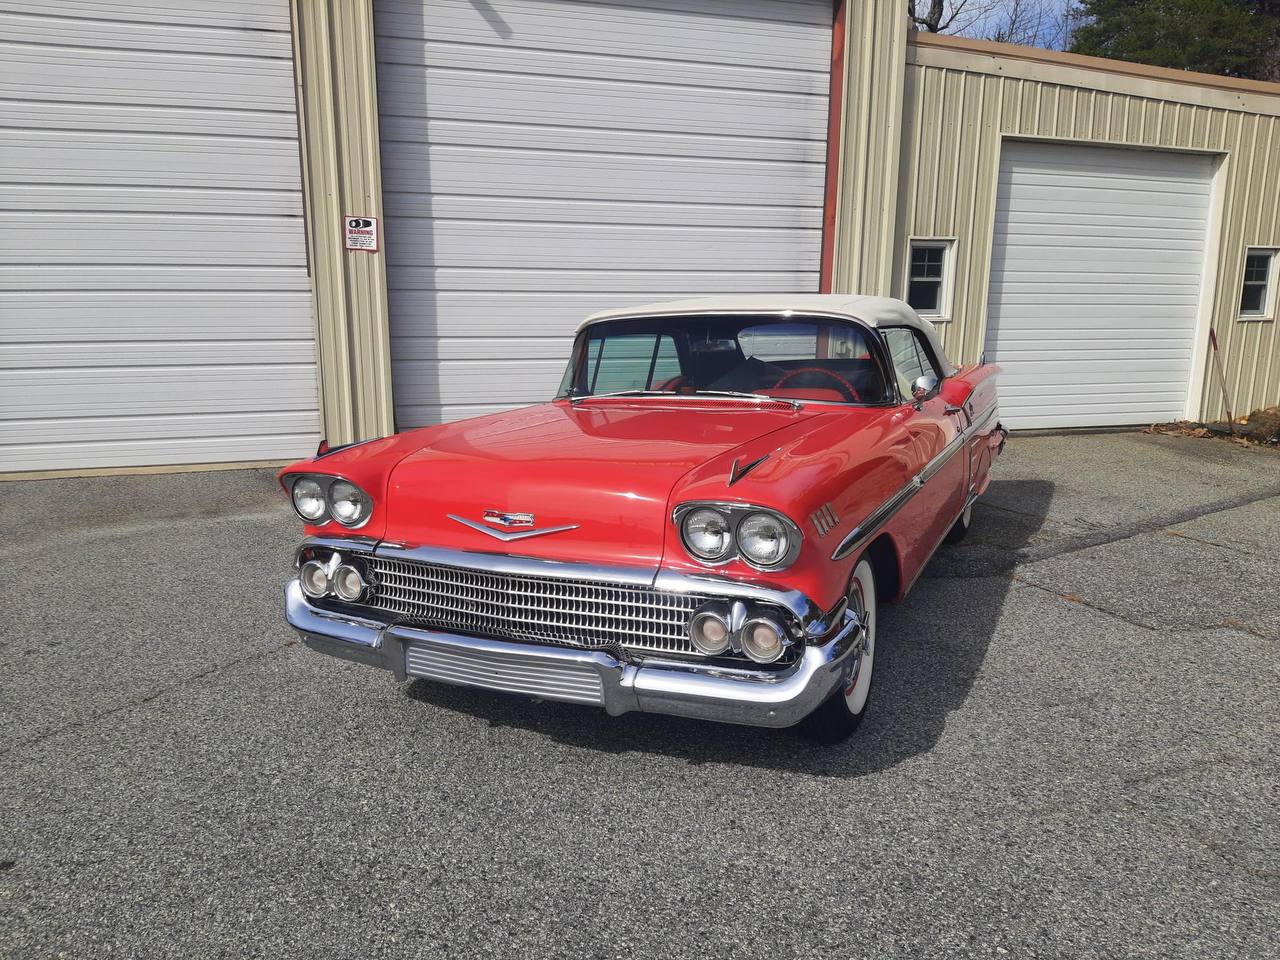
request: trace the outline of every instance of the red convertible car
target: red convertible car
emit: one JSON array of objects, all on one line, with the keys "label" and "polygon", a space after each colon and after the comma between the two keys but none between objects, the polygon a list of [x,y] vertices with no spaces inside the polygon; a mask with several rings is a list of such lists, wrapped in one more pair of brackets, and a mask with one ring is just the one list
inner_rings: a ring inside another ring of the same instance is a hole
[{"label": "red convertible car", "polygon": [[818,739],[835,742],[851,734],[866,712],[876,649],[876,605],[904,598],[939,543],[962,537],[1006,434],[998,421],[994,365],[951,366],[931,325],[897,299],[795,294],[697,299],[600,313],[580,325],[559,394],[549,403],[335,448],[284,469],[279,476],[307,532],[286,595],[287,618],[312,648],[408,677],[600,706],[613,715],[638,710],[777,728],[804,722]]}]

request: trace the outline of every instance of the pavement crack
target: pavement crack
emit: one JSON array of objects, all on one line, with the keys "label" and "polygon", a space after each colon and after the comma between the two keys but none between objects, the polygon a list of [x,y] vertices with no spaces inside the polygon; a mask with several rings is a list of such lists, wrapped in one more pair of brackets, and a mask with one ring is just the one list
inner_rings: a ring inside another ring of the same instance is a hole
[{"label": "pavement crack", "polygon": [[[1093,603],[1076,593],[1064,593],[1051,589],[1014,573],[1011,579],[1026,586],[1033,588],[1051,596],[1082,606],[1111,618],[1149,632],[1157,632],[1157,628],[1141,622],[1126,617],[1106,608]],[[1169,632],[1164,629],[1159,632]]]},{"label": "pavement crack", "polygon": [[1142,534],[1156,532],[1205,517],[1272,499],[1280,498],[1280,485],[1274,485],[1261,492],[1216,500],[1202,507],[1180,511],[1154,519],[1109,527],[1095,535],[1070,537],[1063,541],[1028,547],[1017,551],[1018,563],[1032,563],[1055,558],[1122,541]]},{"label": "pavement crack", "polygon": [[182,687],[241,665],[276,654],[295,644],[295,640],[287,640],[273,647],[215,665],[156,689],[142,696],[132,698],[107,709],[83,718],[43,729],[35,736],[6,746],[0,750],[0,757],[4,757],[21,749],[38,745],[51,738],[66,732],[79,729],[122,712],[154,701]]}]

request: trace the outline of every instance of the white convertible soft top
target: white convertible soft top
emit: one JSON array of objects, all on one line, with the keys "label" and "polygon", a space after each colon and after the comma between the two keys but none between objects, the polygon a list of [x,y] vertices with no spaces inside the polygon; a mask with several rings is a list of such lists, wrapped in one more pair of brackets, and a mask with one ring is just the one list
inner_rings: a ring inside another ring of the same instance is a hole
[{"label": "white convertible soft top", "polygon": [[731,315],[735,314],[818,315],[841,317],[857,320],[873,327],[907,326],[915,329],[925,336],[946,372],[954,368],[946,357],[933,325],[919,317],[907,303],[894,298],[845,294],[769,294],[765,295],[730,295],[684,299],[602,311],[590,316],[579,325],[578,330],[599,322],[659,316]]}]

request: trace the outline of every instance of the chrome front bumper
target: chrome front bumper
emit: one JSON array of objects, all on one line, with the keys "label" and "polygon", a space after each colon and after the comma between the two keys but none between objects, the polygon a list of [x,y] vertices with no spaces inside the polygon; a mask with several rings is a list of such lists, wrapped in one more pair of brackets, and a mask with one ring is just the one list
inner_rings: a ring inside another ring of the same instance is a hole
[{"label": "chrome front bumper", "polygon": [[800,721],[846,683],[860,658],[865,634],[861,622],[846,612],[827,636],[811,639],[797,662],[780,671],[734,669],[647,657],[640,663],[628,663],[602,651],[486,639],[388,623],[323,610],[310,603],[295,578],[285,587],[286,618],[313,650],[386,669],[402,680],[413,677],[540,698],[599,705],[612,715],[640,711],[767,727],[788,727]]}]

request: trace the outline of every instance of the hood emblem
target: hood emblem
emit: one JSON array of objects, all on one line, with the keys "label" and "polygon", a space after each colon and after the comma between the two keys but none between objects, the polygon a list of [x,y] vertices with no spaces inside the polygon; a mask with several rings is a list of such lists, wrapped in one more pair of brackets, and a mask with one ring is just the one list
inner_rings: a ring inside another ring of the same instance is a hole
[{"label": "hood emblem", "polygon": [[741,458],[735,459],[732,464],[728,481],[726,486],[732,486],[769,458],[769,453],[756,459],[746,463],[742,463]]},{"label": "hood emblem", "polygon": [[[452,514],[446,515],[452,520],[496,539],[506,542],[576,529],[580,526],[575,524],[537,529],[519,529],[533,527],[536,518],[530,513],[510,513],[487,509],[483,514],[484,524]],[[496,529],[485,524],[498,524],[504,527],[516,529]]]},{"label": "hood emblem", "polygon": [[533,528],[535,520],[534,515],[529,513],[510,513],[494,510],[485,510],[482,518],[484,523],[509,528]]}]

